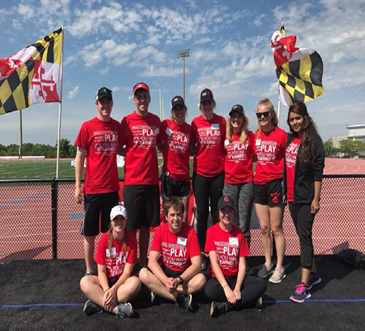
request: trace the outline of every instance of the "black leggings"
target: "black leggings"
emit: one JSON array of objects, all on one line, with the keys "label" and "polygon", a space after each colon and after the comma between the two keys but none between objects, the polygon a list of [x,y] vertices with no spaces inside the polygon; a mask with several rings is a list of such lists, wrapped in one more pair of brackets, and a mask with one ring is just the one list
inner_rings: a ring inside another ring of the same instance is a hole
[{"label": "black leggings", "polygon": [[198,174],[194,172],[192,180],[194,193],[197,209],[197,233],[201,252],[205,251],[206,232],[208,227],[209,205],[210,204],[213,223],[214,224],[218,221],[217,208],[219,198],[222,196],[222,192],[224,184],[224,172],[214,177],[205,177]]},{"label": "black leggings", "polygon": [[[240,304],[245,305],[251,303],[255,303],[258,298],[265,292],[267,287],[267,283],[265,279],[257,277],[251,276],[246,276],[242,284],[241,289],[241,299]],[[205,287],[205,293],[207,297],[213,301],[222,302],[226,302],[227,300],[223,289],[216,277],[212,277],[207,283]],[[232,290],[235,288],[237,277],[226,277],[227,283]]]},{"label": "black leggings", "polygon": [[312,230],[314,218],[315,214],[311,213],[311,204],[294,204],[293,202],[289,202],[289,208],[293,222],[295,226],[296,231],[299,237],[301,254],[301,264],[302,268],[307,269],[311,269],[314,256],[314,252],[312,238]]}]

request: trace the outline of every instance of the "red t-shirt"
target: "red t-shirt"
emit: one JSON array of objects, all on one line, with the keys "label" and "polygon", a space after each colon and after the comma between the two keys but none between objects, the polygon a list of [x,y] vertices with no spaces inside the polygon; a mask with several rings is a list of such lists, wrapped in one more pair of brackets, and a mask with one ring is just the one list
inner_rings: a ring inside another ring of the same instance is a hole
[{"label": "red t-shirt", "polygon": [[287,133],[278,127],[273,127],[275,128],[268,132],[261,130],[259,138],[255,135],[255,153],[257,157],[257,162],[255,170],[254,183],[261,185],[277,179],[283,178],[284,162],[284,158],[287,140]]},{"label": "red t-shirt", "polygon": [[77,146],[86,150],[86,167],[85,178],[84,193],[89,194],[109,193],[119,191],[119,181],[117,165],[117,156],[118,146],[120,143],[120,123],[111,118],[108,122],[104,122],[95,117],[89,121],[84,122],[74,143]]},{"label": "red t-shirt", "polygon": [[139,116],[135,111],[133,113],[124,117],[121,123],[121,144],[122,146],[126,145],[125,166],[125,185],[158,185],[159,181],[158,174],[158,167],[156,147],[157,137],[159,133],[161,123],[159,117],[151,113],[149,113],[144,117]]},{"label": "red t-shirt", "polygon": [[194,139],[196,141],[196,145],[194,161],[194,171],[200,175],[206,177],[213,177],[220,174],[224,169],[224,142],[226,130],[226,121],[223,117],[213,113],[213,119],[207,120],[201,115],[193,119],[191,126]]},{"label": "red t-shirt", "polygon": [[[215,251],[218,259],[218,264],[224,276],[231,277],[238,275],[238,270],[239,258],[247,256],[250,254],[247,242],[243,233],[239,228],[233,225],[231,231],[227,232],[223,230],[218,222],[207,230],[207,235],[205,247],[205,252]],[[211,266],[212,277],[215,277],[214,272]]]},{"label": "red t-shirt", "polygon": [[253,181],[252,155],[254,154],[254,137],[253,133],[249,130],[246,140],[243,144],[240,141],[240,136],[234,132],[232,138],[232,143],[225,139],[225,164],[224,168],[225,172],[225,183],[234,184],[238,184]]},{"label": "red t-shirt", "polygon": [[289,145],[286,150],[285,156],[286,166],[286,171],[287,193],[287,198],[290,202],[294,201],[294,183],[295,169],[297,156],[297,152],[299,148],[301,142],[301,138],[299,137],[295,137],[294,139]]},{"label": "red t-shirt", "polygon": [[161,266],[176,271],[185,271],[191,264],[191,258],[200,255],[200,250],[197,235],[194,229],[184,222],[180,231],[176,234],[171,231],[168,223],[164,223],[157,228],[155,232],[150,250],[160,252],[161,256],[160,262]]},{"label": "red t-shirt", "polygon": [[190,172],[189,160],[190,160],[188,148],[193,144],[191,133],[191,126],[186,123],[180,125],[169,119],[162,121],[160,133],[161,137],[160,138],[163,142],[163,159],[164,161],[162,170],[164,174],[168,170],[168,175],[176,180],[183,181],[189,181],[190,177],[189,170]]},{"label": "red t-shirt", "polygon": [[137,260],[137,242],[135,236],[127,231],[126,232],[127,244],[126,253],[124,253],[124,240],[120,241],[112,240],[112,249],[111,253],[109,249],[109,231],[101,236],[98,242],[97,251],[95,257],[95,263],[106,266],[106,274],[109,279],[118,278],[122,275],[125,267],[126,263],[135,264]]}]

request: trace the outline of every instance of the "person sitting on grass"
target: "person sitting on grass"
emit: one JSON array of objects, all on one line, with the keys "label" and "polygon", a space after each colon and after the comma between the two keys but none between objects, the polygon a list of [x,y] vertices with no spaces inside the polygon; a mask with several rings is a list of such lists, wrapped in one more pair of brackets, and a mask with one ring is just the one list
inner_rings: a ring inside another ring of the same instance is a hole
[{"label": "person sitting on grass", "polygon": [[126,231],[127,212],[125,206],[117,205],[110,212],[111,226],[109,231],[101,236],[99,240],[95,260],[97,264],[98,276],[84,276],[80,282],[80,288],[89,300],[85,303],[83,311],[88,315],[92,315],[96,313],[105,311],[116,314],[117,318],[133,317],[134,314],[132,305],[128,302],[136,298],[141,288],[141,282],[138,277],[132,275],[134,265],[137,260],[137,241],[133,234]]},{"label": "person sitting on grass", "polygon": [[163,298],[176,302],[178,306],[182,307],[188,311],[194,311],[193,299],[192,294],[196,293],[202,290],[206,282],[205,276],[201,273],[201,262],[200,249],[196,232],[187,223],[183,222],[184,206],[182,201],[173,195],[164,204],[164,215],[167,222],[159,226],[154,235],[150,251],[148,266],[140,270],[139,277],[143,283],[151,292],[151,303],[156,304]]},{"label": "person sitting on grass", "polygon": [[232,224],[235,216],[235,209],[233,200],[227,196],[223,196],[219,199],[218,206],[218,216],[219,222],[208,229],[205,249],[209,254],[212,276],[207,283],[205,289],[205,293],[208,298],[212,300],[210,311],[210,317],[218,317],[220,314],[225,313],[238,307],[242,307],[254,305],[259,308],[262,306],[262,296],[266,289],[267,285],[266,280],[258,277],[250,276],[246,276],[246,262],[245,257],[250,254],[247,242],[243,233],[239,228]]}]

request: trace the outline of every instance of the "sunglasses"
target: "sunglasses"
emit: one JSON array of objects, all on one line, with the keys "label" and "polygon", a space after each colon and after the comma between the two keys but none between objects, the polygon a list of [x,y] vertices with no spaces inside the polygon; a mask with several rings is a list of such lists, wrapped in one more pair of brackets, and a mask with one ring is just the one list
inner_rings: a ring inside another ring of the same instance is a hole
[{"label": "sunglasses", "polygon": [[269,115],[271,111],[265,111],[267,112],[256,113],[257,118],[260,119],[262,116],[263,114],[264,118],[267,118]]}]

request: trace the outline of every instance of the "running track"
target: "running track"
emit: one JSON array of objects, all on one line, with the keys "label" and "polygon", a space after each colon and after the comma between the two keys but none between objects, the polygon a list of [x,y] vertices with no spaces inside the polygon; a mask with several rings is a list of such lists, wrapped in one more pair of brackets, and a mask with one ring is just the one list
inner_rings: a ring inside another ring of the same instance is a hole
[{"label": "running track", "polygon": [[[0,224],[2,225],[0,235],[0,262],[6,262],[16,259],[52,259],[51,245],[52,241],[50,185],[25,186],[19,187],[14,184],[0,186],[1,191],[0,202]],[[316,254],[334,254],[344,248],[355,248],[361,250],[365,247],[365,203],[365,177],[358,178],[324,178],[320,213],[316,217],[313,232],[313,237]],[[82,242],[79,230],[83,215],[82,206],[76,204],[73,199],[73,184],[59,185],[58,204],[58,259],[83,258],[82,247]],[[365,161],[361,160],[331,159],[326,159],[325,174],[365,174]],[[286,240],[286,255],[299,255],[298,239],[293,226],[289,213],[286,207],[284,218],[284,229]],[[259,229],[253,228],[252,233],[251,255],[263,255]]]},{"label": "running track", "polygon": [[352,175],[355,174],[365,174],[365,160],[355,159],[344,159],[326,158],[325,161],[325,165],[324,174],[328,175],[333,174],[339,175],[348,174]]}]

